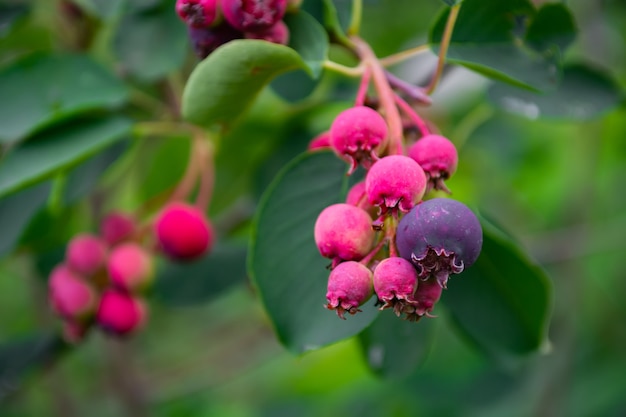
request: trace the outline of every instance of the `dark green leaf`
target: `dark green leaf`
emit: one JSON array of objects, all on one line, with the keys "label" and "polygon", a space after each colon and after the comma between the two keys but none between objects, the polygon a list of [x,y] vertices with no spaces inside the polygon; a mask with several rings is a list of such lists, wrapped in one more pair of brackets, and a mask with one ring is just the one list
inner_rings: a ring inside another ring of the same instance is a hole
[{"label": "dark green leaf", "polygon": [[489,90],[488,95],[490,99],[497,107],[509,112],[524,116],[530,119],[545,118],[559,118],[577,120],[585,120],[594,118],[619,105],[623,97],[616,83],[604,73],[581,64],[564,67],[563,79],[560,85],[554,90],[543,93],[538,93],[514,88],[501,84],[494,84]]},{"label": "dark green leaf", "polygon": [[23,339],[5,343],[0,346],[0,403],[15,390],[19,387],[21,380],[25,373],[39,366],[42,366],[52,361],[63,351],[66,346],[62,339],[57,335],[48,333],[35,335]]},{"label": "dark green leaf", "polygon": [[230,288],[245,281],[247,276],[245,263],[246,255],[246,247],[225,244],[216,246],[208,255],[193,263],[178,263],[168,262],[159,269],[154,290],[155,296],[165,304],[185,306],[207,302],[217,297]]},{"label": "dark green leaf", "polygon": [[125,0],[71,0],[76,4],[80,6],[85,12],[93,16],[103,19],[107,19],[112,17],[121,12]]},{"label": "dark green leaf", "polygon": [[298,52],[302,59],[308,67],[314,78],[318,78],[322,70],[323,63],[327,57],[329,45],[328,35],[322,26],[310,15],[303,11],[286,15],[284,20],[289,28],[290,34],[290,39],[289,46]]},{"label": "dark green leaf", "polygon": [[25,5],[15,4],[17,5],[0,5],[0,37],[2,37],[11,31],[14,24],[28,13],[29,8]]},{"label": "dark green leaf", "polygon": [[539,267],[532,263],[520,248],[502,232],[483,219],[484,242],[481,254],[476,263],[457,277],[453,277],[441,299],[450,311],[453,319],[464,333],[486,352],[495,355],[518,355],[525,354],[538,350],[546,341],[549,318],[551,311],[551,283],[545,273]]},{"label": "dark green leaf", "polygon": [[[159,195],[168,189],[172,189],[176,185],[183,175],[186,168],[191,146],[190,141],[188,137],[168,137],[159,141],[153,149],[142,150],[143,158],[137,163],[138,173],[142,186],[139,192],[143,201],[147,201]],[[169,169],[162,169],[167,166]]]},{"label": "dark green leaf", "polygon": [[280,340],[290,350],[297,353],[318,348],[356,334],[372,322],[378,313],[372,306],[364,306],[363,311],[342,321],[334,313],[324,308],[329,261],[321,257],[316,247],[313,235],[314,223],[320,212],[329,205],[339,202],[346,185],[346,164],[330,152],[318,152],[299,156],[282,170],[264,194],[258,210],[248,258],[249,272]]},{"label": "dark green leaf", "polygon": [[359,335],[360,341],[368,364],[373,371],[382,376],[400,378],[410,375],[425,359],[429,352],[433,339],[434,323],[432,319],[425,318],[416,323],[403,320],[397,317],[390,311],[383,311],[372,324]]},{"label": "dark green leaf", "polygon": [[[575,34],[575,27],[567,23],[559,23],[553,31],[547,29],[543,15],[533,29],[532,24],[537,14],[531,3],[527,0],[502,1],[498,0],[465,0],[460,10],[452,36],[448,53],[449,61],[463,65],[482,74],[517,86],[535,90],[547,90],[555,87],[560,80],[560,55],[557,45],[568,45],[568,39]],[[435,49],[439,47],[450,10],[446,9],[437,20],[430,33],[430,41]],[[532,29],[529,33],[531,45],[525,43],[526,26],[529,21]],[[542,46],[548,49],[535,50],[532,46],[537,47]]]},{"label": "dark green leaf", "polygon": [[183,94],[182,113],[186,120],[201,126],[211,126],[215,124],[227,124],[234,121],[249,107],[256,96],[267,83],[277,75],[291,70],[308,68],[297,52],[288,47],[259,40],[236,40],[223,45],[198,64],[190,76]]},{"label": "dark green leaf", "polygon": [[341,43],[350,44],[349,37],[345,34],[350,21],[351,9],[351,2],[330,0],[323,0],[324,10],[324,22],[332,36]]},{"label": "dark green leaf", "polygon": [[311,94],[319,84],[320,78],[313,79],[303,70],[296,70],[278,76],[270,84],[273,91],[286,100],[292,102],[303,100]]},{"label": "dark green leaf", "polygon": [[22,139],[45,126],[79,113],[102,108],[110,108],[122,105],[128,95],[124,85],[110,73],[86,56],[80,55],[35,55],[19,61],[0,72],[0,89],[3,99],[0,105],[0,143],[8,143]]},{"label": "dark green leaf", "polygon": [[449,6],[453,6],[457,4],[459,4],[464,0],[441,0],[443,3]]},{"label": "dark green leaf", "polygon": [[134,76],[143,81],[153,81],[162,77],[182,66],[188,51],[187,31],[184,24],[177,16],[173,7],[165,7],[147,11],[137,14],[129,14],[124,17],[117,30],[114,41],[114,49],[117,56],[121,61],[125,69]]},{"label": "dark green leaf", "polygon": [[0,257],[12,251],[32,217],[43,205],[48,197],[50,190],[50,183],[45,183],[34,187],[30,188],[10,196],[0,199],[0,229],[2,232],[0,235]]},{"label": "dark green leaf", "polygon": [[546,4],[542,6],[528,28],[525,36],[525,40],[529,46],[540,52],[549,50],[553,46],[559,47],[560,51],[564,51],[574,40],[576,36],[576,27],[571,13],[567,7],[563,4],[554,3],[552,4]]},{"label": "dark green leaf", "polygon": [[124,137],[130,131],[131,123],[126,119],[119,117],[112,117],[103,119],[78,121],[53,128],[42,132],[35,137],[12,150],[2,161],[0,165],[0,196],[13,192],[48,178],[61,171],[77,164]]}]

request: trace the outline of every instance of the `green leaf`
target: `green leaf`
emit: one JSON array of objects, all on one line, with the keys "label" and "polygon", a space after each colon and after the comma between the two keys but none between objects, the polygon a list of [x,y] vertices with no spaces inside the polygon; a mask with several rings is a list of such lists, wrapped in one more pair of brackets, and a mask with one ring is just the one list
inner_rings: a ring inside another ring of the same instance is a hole
[{"label": "green leaf", "polygon": [[425,360],[430,350],[433,340],[433,334],[435,323],[432,319],[425,318],[416,323],[403,320],[397,317],[390,311],[382,311],[370,326],[360,333],[359,338],[368,364],[373,371],[381,376],[397,378],[403,378],[414,372]]},{"label": "green leaf", "polygon": [[43,366],[52,362],[66,348],[66,344],[60,339],[58,335],[50,333],[42,333],[18,340],[4,343],[0,347],[0,402],[18,388],[25,373],[37,367]]},{"label": "green leaf", "polygon": [[0,37],[2,37],[9,33],[15,24],[28,13],[29,9],[28,6],[16,4],[17,5],[0,5]]},{"label": "green leaf", "polygon": [[443,3],[449,6],[453,6],[457,4],[459,4],[464,0],[441,0]]},{"label": "green leaf", "polygon": [[[185,171],[191,148],[191,142],[189,137],[176,136],[161,139],[150,149],[141,150],[143,156],[136,165],[138,172],[141,188],[138,192],[142,199],[141,201],[147,201],[158,196],[165,191],[174,187],[182,177]],[[168,169],[163,169],[163,167],[168,167]]]},{"label": "green leaf", "polygon": [[540,52],[548,50],[554,46],[558,47],[560,51],[564,51],[575,40],[577,31],[572,14],[564,4],[553,3],[551,4],[546,4],[541,7],[528,28],[525,37],[526,43],[534,49]]},{"label": "green leaf", "polygon": [[506,85],[498,84],[491,86],[488,92],[489,99],[500,109],[521,115],[530,119],[547,118],[569,119],[577,121],[587,120],[597,117],[618,106],[623,99],[623,95],[615,81],[606,74],[583,64],[574,64],[564,68],[563,79],[560,85],[554,90],[543,93],[539,93],[512,88]]},{"label": "green leaf", "polygon": [[188,52],[188,44],[187,33],[184,23],[177,17],[172,3],[171,7],[163,7],[136,14],[129,14],[124,17],[118,27],[114,40],[114,50],[116,55],[121,61],[124,68],[134,76],[143,81],[154,81],[181,67]]},{"label": "green leaf", "polygon": [[370,306],[364,306],[363,311],[344,320],[339,319],[335,313],[324,308],[329,261],[321,256],[316,247],[313,235],[314,224],[319,213],[327,206],[339,202],[347,182],[345,163],[329,152],[316,152],[299,156],[283,169],[266,191],[258,209],[248,257],[249,272],[280,340],[290,351],[298,353],[318,348],[354,335],[371,323],[377,315],[377,310]]},{"label": "green leaf", "polygon": [[344,0],[340,1],[336,0],[323,0],[324,23],[333,37],[343,44],[352,44],[347,35],[346,31],[350,23],[351,15],[351,2]]},{"label": "green leaf", "polygon": [[288,27],[290,32],[290,39],[289,46],[297,52],[308,67],[310,72],[314,78],[318,78],[321,74],[323,63],[327,57],[329,46],[329,41],[327,33],[321,25],[310,15],[302,10],[297,13],[291,13],[286,15],[284,20]]},{"label": "green leaf", "polygon": [[234,40],[220,47],[198,64],[190,76],[184,90],[182,102],[182,112],[184,119],[195,124],[208,127],[217,124],[228,124],[238,118],[249,106],[264,86],[277,75],[295,69],[309,69],[296,51],[288,47],[259,40]]},{"label": "green leaf", "polygon": [[50,182],[35,186],[10,196],[0,199],[0,229],[2,232],[0,235],[0,257],[12,251],[18,242],[21,235],[31,219],[45,203],[51,190]]},{"label": "green leaf", "polygon": [[487,353],[498,356],[527,354],[537,350],[546,342],[551,306],[551,283],[543,270],[529,260],[527,256],[509,237],[485,220],[481,219],[484,235],[484,239],[482,251],[476,263],[457,277],[453,277],[442,297],[443,302],[451,312],[451,316],[460,329],[464,333]]},{"label": "green leaf", "polygon": [[212,249],[210,253],[197,261],[190,263],[181,263],[167,262],[164,266],[160,267],[154,289],[154,295],[164,304],[176,306],[186,306],[203,303],[216,298],[232,287],[246,281],[247,276],[245,262],[247,252],[245,247],[229,244],[221,244]]},{"label": "green leaf", "polygon": [[22,144],[11,151],[2,161],[0,165],[0,197],[49,178],[65,169],[72,167],[122,138],[129,133],[131,124],[127,119],[119,117],[110,117],[104,119],[75,121],[71,124],[62,125],[42,132],[31,140]]},{"label": "green leaf", "polygon": [[117,107],[123,104],[127,97],[127,89],[117,78],[85,55],[35,55],[23,59],[0,71],[0,90],[4,99],[0,105],[0,143],[8,143],[18,141],[48,125],[81,113],[96,109]]},{"label": "green leaf", "polygon": [[[502,1],[498,0],[465,0],[460,10],[452,36],[448,53],[448,60],[465,66],[484,75],[516,86],[534,90],[546,90],[554,88],[560,82],[560,56],[559,45],[567,46],[571,37],[575,35],[575,29],[570,19],[553,24],[553,31],[545,22],[546,16],[550,17],[553,13],[552,9],[537,13],[531,3],[527,0]],[[430,32],[430,41],[435,50],[439,47],[450,10],[446,9],[436,21]],[[557,13],[560,18],[565,19],[569,16],[562,11]],[[525,24],[530,21],[528,32]],[[539,19],[535,25],[533,19]],[[524,38],[525,32],[529,38]]]}]

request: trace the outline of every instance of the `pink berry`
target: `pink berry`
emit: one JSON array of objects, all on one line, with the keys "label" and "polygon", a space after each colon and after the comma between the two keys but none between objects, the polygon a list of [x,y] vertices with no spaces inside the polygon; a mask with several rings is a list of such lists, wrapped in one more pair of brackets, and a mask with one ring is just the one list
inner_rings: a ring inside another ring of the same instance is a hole
[{"label": "pink berry", "polygon": [[440,299],[443,289],[436,278],[432,277],[420,282],[416,291],[407,301],[402,311],[402,312],[406,314],[406,319],[410,321],[418,321],[422,316],[435,317],[430,314],[436,304]]},{"label": "pink berry", "polygon": [[385,120],[379,113],[369,107],[361,106],[356,106],[341,112],[334,120],[330,129],[330,142],[332,147],[336,154],[345,159],[350,163],[349,174],[353,172],[360,162],[366,168],[370,167],[373,161],[378,159],[377,152],[384,142],[386,138],[388,130]]},{"label": "pink berry", "polygon": [[66,319],[78,321],[87,319],[95,311],[97,300],[97,296],[93,288],[78,275],[65,265],[61,264],[53,269],[50,276],[48,284],[49,288],[49,299],[53,309],[55,312]]},{"label": "pink berry", "polygon": [[110,279],[114,285],[123,290],[129,292],[137,292],[145,289],[152,283],[154,276],[154,271],[152,258],[150,254],[143,249],[140,245],[133,243],[125,243],[114,248],[111,253],[108,260],[107,267]]},{"label": "pink berry", "polygon": [[340,318],[345,319],[344,314],[347,313],[353,315],[360,311],[358,307],[365,303],[373,295],[372,274],[371,270],[364,265],[354,261],[350,261],[339,264],[331,271],[328,282],[328,290],[326,296],[328,303],[324,306],[330,310],[336,310],[337,314]]},{"label": "pink berry", "polygon": [[147,315],[147,308],[143,301],[125,293],[118,292],[114,290],[106,290],[102,295],[101,301],[97,312],[96,319],[98,323],[103,329],[112,334],[119,335],[125,335],[130,333],[139,328],[145,322]]},{"label": "pink berry", "polygon": [[87,332],[88,328],[85,324],[77,322],[70,320],[63,322],[63,338],[67,343],[72,344],[77,344],[83,340]]},{"label": "pink berry", "polygon": [[413,295],[418,287],[417,273],[413,265],[408,261],[399,257],[391,257],[381,261],[376,267],[374,271],[373,278],[374,289],[381,305],[381,310],[388,308],[392,308],[397,316],[400,316],[407,304],[411,304],[409,300]]},{"label": "pink berry", "polygon": [[326,131],[321,133],[315,137],[311,140],[308,146],[308,150],[312,151],[313,150],[324,150],[330,148],[330,132]]},{"label": "pink berry", "polygon": [[76,236],[70,241],[66,250],[66,259],[68,266],[74,270],[79,274],[84,276],[89,277],[95,274],[104,267],[107,255],[107,248],[105,242],[100,238],[96,236],[88,234],[81,234]]},{"label": "pink berry", "polygon": [[365,181],[360,181],[352,186],[348,192],[346,198],[346,204],[353,205],[363,209],[370,215],[375,215],[376,211],[375,207],[369,203],[365,190]]},{"label": "pink berry", "polygon": [[120,212],[111,212],[105,216],[101,223],[100,228],[101,236],[108,245],[112,246],[129,239],[132,237],[136,230],[136,221],[131,215]]},{"label": "pink berry", "polygon": [[317,246],[322,256],[333,259],[333,264],[343,261],[358,260],[364,257],[371,249],[374,241],[375,233],[371,226],[372,219],[363,209],[347,204],[334,204],[324,209],[317,218],[314,229],[314,235]]},{"label": "pink berry", "polygon": [[367,173],[365,181],[366,194],[369,202],[373,205],[380,207],[380,217],[376,224],[383,220],[387,212],[391,211],[393,215],[397,215],[397,210],[407,212],[423,197],[426,186],[426,177],[421,167],[411,158],[401,155],[389,155],[376,162]]},{"label": "pink berry", "polygon": [[253,32],[245,32],[245,39],[256,39],[265,40],[277,44],[287,45],[289,42],[289,30],[286,24],[281,20],[271,27],[261,31]]},{"label": "pink berry", "polygon": [[171,258],[177,260],[190,260],[198,258],[211,249],[214,239],[212,226],[204,213],[196,207],[182,202],[175,202],[169,204],[163,209],[154,222],[154,230],[161,249]]},{"label": "pink berry", "polygon": [[208,27],[215,21],[217,14],[217,0],[177,0],[175,8],[178,15],[186,24],[192,27]]},{"label": "pink berry", "polygon": [[408,149],[409,156],[419,164],[425,172],[428,178],[428,189],[432,188],[450,193],[443,181],[452,176],[456,171],[458,162],[458,154],[456,148],[452,142],[443,136],[431,134],[420,139]]},{"label": "pink berry", "polygon": [[285,13],[287,6],[287,0],[221,0],[221,6],[224,17],[228,23],[238,30],[246,32],[254,32],[266,30],[274,25],[281,20]]}]

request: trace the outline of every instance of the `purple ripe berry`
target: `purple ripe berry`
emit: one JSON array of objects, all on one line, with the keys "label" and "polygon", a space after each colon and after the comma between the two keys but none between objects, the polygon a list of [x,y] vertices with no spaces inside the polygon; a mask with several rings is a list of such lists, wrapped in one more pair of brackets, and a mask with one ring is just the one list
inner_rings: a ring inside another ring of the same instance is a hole
[{"label": "purple ripe berry", "polygon": [[426,186],[426,177],[421,167],[411,158],[401,155],[391,155],[381,159],[374,164],[366,175],[365,184],[366,193],[370,203],[380,208],[380,217],[384,216],[389,210],[393,214],[397,214],[397,208],[406,213],[423,197]]},{"label": "purple ripe berry", "polygon": [[198,58],[203,59],[220,46],[230,41],[243,38],[243,34],[235,29],[226,24],[222,24],[211,28],[204,27],[200,28],[192,27],[188,28],[190,40],[191,40],[194,51]]},{"label": "purple ripe berry", "polygon": [[333,259],[333,266],[342,261],[361,260],[371,249],[374,241],[375,233],[371,226],[372,219],[363,209],[347,204],[334,204],[324,209],[317,218],[314,228],[314,238],[321,255],[327,258]]},{"label": "purple ripe berry", "polygon": [[330,310],[336,310],[337,314],[340,318],[345,319],[344,314],[347,313],[353,315],[361,311],[357,308],[365,303],[373,294],[372,279],[372,271],[364,265],[354,261],[350,261],[339,264],[331,271],[328,282],[328,290],[326,296],[328,303],[324,306]]},{"label": "purple ripe berry", "polygon": [[400,254],[404,258],[411,261],[416,267],[420,278],[425,279],[434,276],[441,287],[445,288],[450,274],[460,273],[475,262],[480,253],[483,239],[481,226],[477,218],[471,210],[463,204],[454,200],[443,198],[438,198],[425,201],[417,205],[401,219],[398,225],[396,237],[396,244]]},{"label": "purple ripe berry", "polygon": [[418,287],[417,273],[414,266],[408,261],[403,258],[397,257],[391,257],[381,261],[376,267],[373,274],[373,282],[374,288],[379,300],[380,309],[392,308],[397,316],[401,314],[407,305],[411,303],[410,299],[413,295]]},{"label": "purple ripe berry", "polygon": [[432,188],[450,193],[444,182],[444,181],[452,176],[456,170],[458,162],[458,154],[456,148],[452,142],[443,136],[437,135],[427,135],[419,140],[409,148],[408,152],[409,156],[419,164],[423,169],[428,177],[428,189]]},{"label": "purple ripe berry", "polygon": [[334,120],[330,129],[330,142],[331,146],[337,155],[347,160],[351,164],[348,174],[352,174],[360,162],[366,168],[370,167],[374,161],[378,160],[377,151],[383,144],[386,138],[388,131],[387,125],[383,117],[377,112],[369,107],[361,106],[356,106],[341,112]]},{"label": "purple ripe berry", "polygon": [[406,314],[406,320],[413,321],[418,321],[423,316],[436,317],[430,314],[434,307],[434,306],[440,299],[443,289],[442,287],[436,278],[432,277],[428,279],[420,282],[416,291],[404,306],[402,312]]},{"label": "purple ripe berry", "polygon": [[217,0],[177,0],[175,8],[178,15],[185,23],[191,27],[201,28],[202,27],[208,27],[215,21],[217,14]]},{"label": "purple ripe berry", "polygon": [[239,30],[245,32],[256,32],[268,29],[281,20],[285,13],[287,6],[287,0],[221,0],[221,6],[224,17],[230,25]]},{"label": "purple ripe berry", "polygon": [[286,24],[281,20],[271,27],[267,29],[261,31],[253,32],[245,32],[245,39],[254,39],[265,40],[276,44],[287,45],[289,42],[289,30]]}]

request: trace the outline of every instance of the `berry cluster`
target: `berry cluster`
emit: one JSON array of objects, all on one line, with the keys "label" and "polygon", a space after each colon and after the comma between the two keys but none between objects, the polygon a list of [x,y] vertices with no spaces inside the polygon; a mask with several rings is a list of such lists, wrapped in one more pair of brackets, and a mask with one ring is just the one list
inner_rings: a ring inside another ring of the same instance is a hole
[{"label": "berry cluster", "polygon": [[[326,308],[336,311],[342,319],[346,313],[353,314],[375,293],[381,310],[390,308],[397,315],[413,322],[430,315],[451,275],[460,273],[476,261],[482,246],[482,230],[478,219],[464,204],[451,199],[432,196],[433,192],[441,191],[450,193],[444,182],[455,173],[458,161],[457,151],[453,143],[441,135],[433,134],[411,106],[396,93],[389,91],[410,121],[402,120],[400,140],[393,143],[390,137],[389,107],[381,110],[367,103],[361,92],[355,106],[342,112],[334,119],[329,130],[314,138],[309,145],[309,150],[330,149],[349,164],[348,175],[352,174],[361,165],[366,171],[365,180],[357,183],[349,190],[345,203],[333,204],[320,213],[314,226],[314,237],[320,254],[331,260]],[[405,141],[416,129],[422,136],[409,146]]]},{"label": "berry cluster", "polygon": [[289,43],[289,30],[282,19],[288,9],[297,9],[301,1],[285,0],[176,0],[176,10],[181,19],[188,25],[189,35],[197,56],[202,59],[220,46],[232,40],[239,39],[258,39],[285,45]]},{"label": "berry cluster", "polygon": [[81,234],[74,237],[67,246],[64,261],[53,269],[49,278],[49,299],[54,312],[64,319],[64,334],[67,341],[79,342],[94,323],[109,334],[121,336],[129,334],[140,328],[147,318],[147,304],[143,296],[153,282],[155,273],[154,254],[161,253],[173,260],[184,261],[198,258],[210,250],[214,239],[211,225],[202,211],[196,207],[180,202],[173,202],[166,205],[156,217],[146,225],[140,226],[132,215],[119,212],[111,212],[101,222],[99,235]]}]

